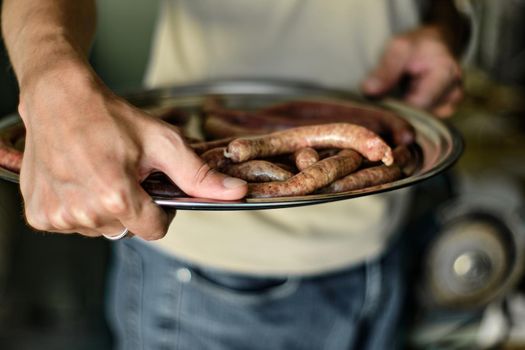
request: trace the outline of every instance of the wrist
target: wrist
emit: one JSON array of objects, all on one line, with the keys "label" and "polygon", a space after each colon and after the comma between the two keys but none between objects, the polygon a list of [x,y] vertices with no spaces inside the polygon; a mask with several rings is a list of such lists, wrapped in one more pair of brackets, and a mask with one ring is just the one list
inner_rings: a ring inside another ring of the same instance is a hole
[{"label": "wrist", "polygon": [[437,40],[441,41],[449,50],[453,55],[457,55],[458,51],[458,43],[452,29],[441,23],[430,23],[425,26],[425,28],[430,34],[432,36]]},{"label": "wrist", "polygon": [[[25,42],[25,45],[12,45],[10,52],[20,91],[20,103],[22,107],[35,97],[43,95],[50,95],[60,91],[61,87],[69,89],[80,89],[92,85],[97,79],[87,60],[83,49],[79,46],[66,34],[61,31],[55,31],[51,30],[37,35],[28,30],[20,34],[19,41]],[[32,51],[28,51],[28,47],[32,47]]]},{"label": "wrist", "polygon": [[452,54],[457,57],[461,56],[467,45],[471,34],[469,21],[465,14],[459,11],[454,1],[450,0],[445,0],[441,1],[435,1],[431,2],[428,12],[423,20],[427,25],[433,27],[439,31],[444,43],[445,43]]},{"label": "wrist", "polygon": [[101,85],[98,78],[89,65],[81,58],[63,54],[55,57],[54,61],[47,61],[34,67],[23,76],[19,77],[20,84],[19,111],[24,122],[27,122],[28,115],[24,112],[30,107],[37,109],[39,105],[53,103],[72,102],[76,96],[82,97],[91,96],[94,91],[98,91],[96,87]]},{"label": "wrist", "polygon": [[451,31],[447,28],[439,24],[435,23],[430,23],[424,25],[409,33],[409,35],[417,41],[432,41],[438,43],[444,47],[452,56],[457,57],[459,54],[455,40]]}]

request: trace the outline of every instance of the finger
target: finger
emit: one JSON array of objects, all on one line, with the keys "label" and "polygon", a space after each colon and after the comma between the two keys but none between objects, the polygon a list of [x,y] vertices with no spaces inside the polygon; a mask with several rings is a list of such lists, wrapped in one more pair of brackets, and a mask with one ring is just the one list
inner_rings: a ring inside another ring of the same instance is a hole
[{"label": "finger", "polygon": [[90,228],[91,231],[96,232],[100,235],[112,236],[116,236],[123,232],[126,228],[120,221],[114,221],[114,222],[103,225],[92,229]]},{"label": "finger", "polygon": [[457,76],[453,67],[441,68],[444,66],[437,66],[435,67],[430,67],[426,70],[414,76],[410,91],[405,98],[406,102],[420,108],[431,108],[444,96],[450,91],[456,87],[459,81]]},{"label": "finger", "polygon": [[405,97],[405,101],[410,104],[417,107],[427,109],[431,108],[452,86],[449,77],[441,70],[430,70],[423,73],[419,76],[414,77],[411,86],[409,93]]},{"label": "finger", "polygon": [[400,80],[404,73],[406,65],[409,59],[411,50],[411,45],[408,40],[401,38],[394,38],[391,42],[383,54],[377,67],[365,80],[362,84],[362,89],[365,94],[372,95],[380,95],[385,93],[392,89]]},{"label": "finger", "polygon": [[[90,229],[80,229],[75,232],[75,233],[79,234],[79,235],[91,238],[105,238],[99,231]],[[131,232],[128,232],[124,238],[130,238],[134,236]],[[114,234],[115,236],[119,234],[121,231],[119,232]],[[110,236],[114,236],[112,235],[107,235]]]},{"label": "finger", "polygon": [[453,115],[455,111],[455,107],[454,106],[450,104],[446,104],[432,110],[432,113],[436,116],[440,118],[447,118]]},{"label": "finger", "polygon": [[437,117],[445,118],[449,117],[455,113],[457,106],[462,99],[464,94],[462,88],[457,87],[451,91],[442,101],[442,102],[435,106],[432,111]]},{"label": "finger", "polygon": [[136,235],[146,240],[154,240],[162,238],[166,233],[169,223],[169,218],[165,211],[160,208],[138,183],[131,180],[126,179],[121,181],[122,186],[110,196],[105,196],[102,205],[119,220],[122,226],[111,232],[121,232],[124,227],[128,228],[132,232]]},{"label": "finger", "polygon": [[41,209],[37,206],[40,201],[36,200],[26,201],[25,206],[25,217],[27,222],[30,227],[37,231],[45,232],[66,233],[74,233],[74,226],[70,217],[65,210],[63,210],[60,206],[56,206],[49,202],[49,207],[45,207]]},{"label": "finger", "polygon": [[32,227],[34,231],[44,233],[65,234],[79,234],[88,237],[96,237],[100,236],[100,233],[92,229],[86,228],[64,229],[52,228],[44,230],[38,229]]},{"label": "finger", "polygon": [[64,233],[71,234],[75,234],[75,233],[85,237],[94,238],[100,237],[102,235],[98,232],[87,228],[82,228],[84,229],[79,229],[75,231],[61,232],[57,232],[64,234]]},{"label": "finger", "polygon": [[176,214],[176,210],[172,208],[163,208],[163,209],[166,213],[168,217],[168,222],[172,223],[170,222],[175,218]]},{"label": "finger", "polygon": [[[99,237],[108,239],[104,235],[109,236],[107,237],[116,236],[123,232],[124,228],[117,232],[118,231],[111,231],[116,233],[109,234],[106,232],[111,232],[105,227],[100,227],[102,228],[92,229],[80,229],[75,232],[81,235],[92,238],[96,238]],[[134,236],[134,234],[130,231],[128,231],[126,235],[121,238],[130,238]]]},{"label": "finger", "polygon": [[114,241],[126,238],[130,238],[134,236],[128,229],[124,229],[114,234],[101,234],[102,237],[109,240]]},{"label": "finger", "polygon": [[[125,229],[119,221],[96,218],[90,215],[85,214],[90,211],[86,209],[66,210],[60,208],[54,210],[50,213],[44,214],[40,220],[45,223],[39,226],[46,225],[45,229],[38,228],[39,231],[62,234],[73,234],[77,233],[84,236],[91,237],[97,237],[103,234],[110,236],[119,234]],[[104,222],[104,224],[97,226],[96,222]],[[81,218],[80,220],[76,218]]]},{"label": "finger", "polygon": [[[80,228],[95,229],[101,226],[105,223],[110,222],[115,220],[108,215],[102,216],[100,208],[94,209],[97,206],[90,204],[94,202],[93,198],[90,200],[86,198],[82,199],[81,197],[77,196],[76,204],[69,205],[69,213],[75,223],[75,227]],[[81,203],[82,205],[77,204]]]},{"label": "finger", "polygon": [[451,104],[453,105],[457,105],[463,100],[464,96],[464,91],[462,86],[458,85],[452,90],[446,98],[444,102],[445,103]]},{"label": "finger", "polygon": [[[78,234],[89,238],[94,238],[99,237],[102,235],[101,234],[97,232],[90,229],[79,229],[77,230],[61,230],[45,231],[47,233],[64,234],[70,235],[74,234]],[[44,231],[40,231],[40,232],[44,232]]]},{"label": "finger", "polygon": [[96,238],[101,236],[101,234],[95,230],[84,228],[82,229],[78,229],[75,233],[79,234],[86,237],[92,238]]},{"label": "finger", "polygon": [[160,153],[156,158],[161,160],[158,168],[171,178],[183,191],[191,196],[205,198],[228,200],[233,200],[243,198],[247,191],[247,183],[243,180],[227,176],[212,169],[188,147],[184,145],[183,147],[162,147]]}]

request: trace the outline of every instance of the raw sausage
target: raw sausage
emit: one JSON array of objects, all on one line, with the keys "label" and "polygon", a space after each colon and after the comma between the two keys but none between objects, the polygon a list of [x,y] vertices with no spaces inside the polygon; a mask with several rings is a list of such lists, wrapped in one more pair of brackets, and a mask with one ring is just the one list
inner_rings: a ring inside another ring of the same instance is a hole
[{"label": "raw sausage", "polygon": [[23,153],[21,150],[15,148],[15,144],[20,146],[20,139],[24,138],[25,130],[23,126],[19,125],[15,125],[4,132],[0,139],[0,166],[14,172],[19,173],[21,168]]},{"label": "raw sausage", "polygon": [[230,159],[226,158],[224,155],[226,148],[224,147],[218,147],[209,150],[202,154],[201,157],[210,167],[210,168],[219,170],[228,165],[232,163]]},{"label": "raw sausage", "polygon": [[375,161],[381,160],[387,165],[393,164],[393,159],[392,150],[380,137],[369,130],[363,127],[356,125],[344,123],[329,124],[300,127],[273,133],[267,135],[242,138],[237,139],[230,142],[225,153],[226,157],[237,163],[252,159],[267,157],[282,154],[291,153],[305,147],[324,148],[350,148],[357,151],[370,160]]},{"label": "raw sausage", "polygon": [[[292,115],[275,115],[259,112],[245,112],[233,110],[225,110],[212,116],[224,120],[230,123],[252,129],[263,129],[269,132],[287,129],[293,127],[341,122],[350,122],[347,118],[337,115],[315,118],[303,119],[295,117]],[[367,128],[379,134],[385,134],[385,129],[376,119],[356,118],[352,118],[353,123]]]},{"label": "raw sausage", "polygon": [[202,141],[191,143],[190,146],[197,154],[201,154],[209,150],[214,148],[227,146],[229,142],[230,142],[236,138],[232,137],[227,137],[229,138],[224,138],[211,141]]},{"label": "raw sausage", "polygon": [[282,104],[274,105],[262,110],[248,111],[234,109],[224,107],[219,99],[215,98],[207,101],[204,110],[209,117],[221,119],[228,124],[240,126],[252,130],[252,134],[261,134],[256,130],[265,130],[266,133],[301,126],[345,122],[360,125],[373,131],[378,134],[385,134],[389,131],[381,120],[359,113],[348,113],[348,108],[333,108],[338,106],[327,101],[323,102],[296,101]]},{"label": "raw sausage", "polygon": [[306,147],[298,150],[293,155],[296,166],[301,171],[312,165],[318,161],[320,157],[317,151],[314,149],[310,147]]},{"label": "raw sausage", "polygon": [[404,146],[399,146],[394,151],[395,163],[390,166],[382,165],[363,169],[335,181],[328,186],[320,190],[319,193],[335,193],[355,190],[387,183],[400,179],[404,175],[410,175],[415,169],[414,159],[408,147]]},{"label": "raw sausage", "polygon": [[355,190],[368,187],[382,184],[394,181],[400,178],[402,174],[400,167],[396,164],[389,166],[382,165],[363,169],[349,175],[332,183],[328,186],[319,191],[319,193],[335,193]]},{"label": "raw sausage", "polygon": [[344,176],[358,168],[361,162],[361,157],[357,152],[350,150],[343,150],[337,155],[322,160],[318,162],[294,176],[287,181],[249,184],[248,191],[248,196],[258,198],[274,197],[293,196],[299,196],[308,194],[314,192],[316,189],[324,187],[340,177]]},{"label": "raw sausage", "polygon": [[170,178],[162,173],[158,172],[150,175],[142,182],[142,186],[146,192],[152,196],[159,197],[165,197],[169,198],[176,197],[188,197],[188,195],[186,194],[172,182]]},{"label": "raw sausage", "polygon": [[237,137],[241,136],[262,134],[270,132],[271,130],[260,128],[249,128],[243,125],[244,126],[233,124],[223,119],[213,116],[208,116],[204,122],[203,129],[207,137],[216,138],[226,138],[234,136]]},{"label": "raw sausage", "polygon": [[271,162],[260,160],[253,160],[242,163],[225,166],[220,171],[234,177],[240,178],[249,182],[260,182],[281,181],[285,181],[292,177],[292,173]]},{"label": "raw sausage", "polygon": [[[407,145],[415,141],[415,131],[412,125],[392,111],[372,107],[348,101],[325,99],[317,99],[319,100],[297,101],[292,101],[272,106],[261,110],[261,113],[267,113],[275,115],[285,115],[290,117],[306,119],[313,119],[319,122],[334,122],[333,118],[338,118],[338,121],[347,122],[364,126],[381,135],[385,132],[389,132],[395,145]],[[377,123],[380,125],[371,125],[371,123]]]}]

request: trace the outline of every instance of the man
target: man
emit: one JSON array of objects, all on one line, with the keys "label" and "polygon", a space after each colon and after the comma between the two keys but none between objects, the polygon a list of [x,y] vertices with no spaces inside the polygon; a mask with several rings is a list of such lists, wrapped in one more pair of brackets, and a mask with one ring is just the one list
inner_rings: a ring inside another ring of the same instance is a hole
[{"label": "man", "polygon": [[[183,141],[177,130],[134,108],[108,90],[88,65],[86,58],[93,34],[95,5],[93,0],[4,0],[2,22],[4,36],[20,86],[19,111],[28,132],[21,176],[21,186],[28,223],[36,229],[64,233],[78,233],[88,236],[117,235],[127,229],[140,238],[119,242],[110,306],[112,323],[121,348],[306,349],[392,349],[401,298],[398,255],[388,252],[389,241],[399,227],[407,201],[403,192],[311,208],[242,213],[184,213],[172,223],[171,233],[158,243],[160,250],[145,242],[164,237],[172,218],[154,203],[138,184],[153,170],[161,170],[189,195],[227,200],[244,197],[247,183],[210,170]],[[367,71],[372,71],[361,86],[366,94],[381,95],[391,91],[406,75],[411,79],[405,101],[441,116],[450,116],[461,97],[460,70],[455,57],[462,42],[454,34],[463,25],[446,0],[425,26],[418,26],[418,12],[411,0],[381,1],[334,0],[330,2],[288,0],[245,3],[237,0],[167,0],[163,2],[146,81],[151,86],[230,76],[256,76],[307,79],[345,88],[357,87]]]}]

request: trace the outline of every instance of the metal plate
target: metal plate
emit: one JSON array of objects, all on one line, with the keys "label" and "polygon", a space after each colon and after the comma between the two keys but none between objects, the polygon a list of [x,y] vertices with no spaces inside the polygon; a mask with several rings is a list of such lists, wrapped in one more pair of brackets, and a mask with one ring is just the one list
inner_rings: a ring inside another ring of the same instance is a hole
[{"label": "metal plate", "polygon": [[[159,205],[188,210],[245,210],[279,208],[317,204],[340,200],[345,200],[392,190],[411,185],[436,175],[451,166],[459,157],[463,149],[463,143],[460,134],[448,124],[420,110],[414,109],[394,100],[368,101],[350,92],[325,88],[314,85],[293,82],[256,80],[224,80],[192,85],[124,94],[129,101],[140,108],[153,109],[171,106],[176,106],[189,110],[199,111],[207,95],[221,95],[228,106],[239,108],[256,108],[292,99],[334,98],[353,101],[395,111],[413,125],[416,131],[416,141],[422,153],[422,161],[415,173],[411,176],[389,183],[357,190],[332,194],[318,194],[295,197],[245,199],[237,201],[223,201],[200,198],[153,198]],[[0,132],[9,126],[20,121],[17,116],[9,116],[0,122]],[[10,171],[0,168],[0,178],[17,182],[18,175]]]}]

